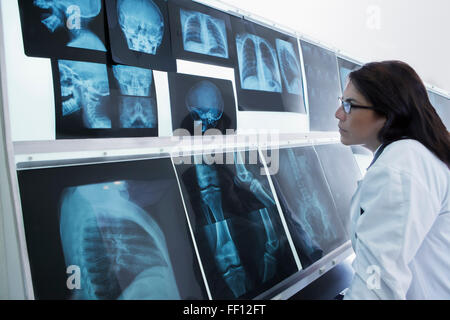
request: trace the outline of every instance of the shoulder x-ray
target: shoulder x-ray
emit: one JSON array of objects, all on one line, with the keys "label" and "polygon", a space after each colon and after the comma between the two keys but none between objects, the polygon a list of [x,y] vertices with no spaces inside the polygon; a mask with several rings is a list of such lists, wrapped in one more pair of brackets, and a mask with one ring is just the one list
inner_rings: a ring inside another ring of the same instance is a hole
[{"label": "shoulder x-ray", "polygon": [[34,0],[33,4],[37,7],[49,11],[49,13],[42,16],[42,24],[52,33],[61,28],[66,28],[69,32],[71,39],[67,44],[68,47],[73,47],[77,48],[88,49],[106,52],[106,48],[102,41],[87,27],[89,21],[99,15],[102,7],[102,0]]},{"label": "shoulder x-ray", "polygon": [[145,53],[155,55],[163,40],[165,24],[163,16],[158,6],[151,0],[117,0],[117,11],[119,24],[127,41],[128,47],[131,50]]},{"label": "shoulder x-ray", "polygon": [[194,121],[201,121],[202,125],[202,132],[204,132],[210,128],[214,128],[223,115],[224,109],[224,101],[221,92],[217,86],[210,81],[204,80],[195,84],[188,92],[185,100],[186,106],[190,113]]},{"label": "shoulder x-ray", "polygon": [[106,65],[102,64],[64,60],[59,60],[58,64],[60,76],[61,95],[62,105],[62,113],[63,117],[81,110],[83,115],[83,121],[86,128],[95,129],[104,129],[111,128],[111,120],[107,115],[102,98],[110,95],[109,84]]},{"label": "shoulder x-ray", "polygon": [[276,52],[272,46],[267,40],[255,35],[247,33],[243,33],[236,36],[236,40],[240,77],[241,85],[242,89],[275,92],[281,92],[281,83],[280,74]]},{"label": "shoulder x-ray", "polygon": [[74,299],[179,299],[180,296],[172,267],[164,234],[158,224],[151,215],[130,198],[128,190],[133,181],[117,181],[66,188],[63,192],[61,202],[60,233],[66,266],[75,265],[81,269],[81,288],[75,291]]},{"label": "shoulder x-ray", "polygon": [[225,22],[224,21],[199,12],[191,11],[180,9],[180,16],[184,49],[187,51],[224,58],[228,58],[228,46]]},{"label": "shoulder x-ray", "polygon": [[284,83],[289,93],[298,95],[302,95],[302,78],[301,74],[300,63],[294,50],[292,43],[278,39],[276,39],[276,44],[281,71]]}]

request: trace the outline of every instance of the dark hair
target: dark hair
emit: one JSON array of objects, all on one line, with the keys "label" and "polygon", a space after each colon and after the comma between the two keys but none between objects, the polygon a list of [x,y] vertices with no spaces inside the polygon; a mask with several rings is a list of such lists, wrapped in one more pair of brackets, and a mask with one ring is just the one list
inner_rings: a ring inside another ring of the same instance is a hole
[{"label": "dark hair", "polygon": [[369,100],[379,113],[384,115],[387,119],[385,124],[378,134],[378,138],[381,143],[389,143],[406,138],[417,140],[423,144],[450,168],[450,136],[445,126],[430,101],[424,84],[412,67],[402,61],[385,61],[381,62],[374,62],[366,64],[361,68],[350,73],[349,79],[365,98]]}]

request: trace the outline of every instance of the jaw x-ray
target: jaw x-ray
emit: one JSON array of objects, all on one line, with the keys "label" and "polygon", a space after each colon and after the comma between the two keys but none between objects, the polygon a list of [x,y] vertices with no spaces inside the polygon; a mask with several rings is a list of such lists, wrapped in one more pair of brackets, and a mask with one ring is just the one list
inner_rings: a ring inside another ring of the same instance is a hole
[{"label": "jaw x-ray", "polygon": [[232,21],[237,55],[236,83],[238,95],[239,111],[279,111],[301,113],[306,113],[304,102],[302,74],[297,39],[251,22],[232,17]]},{"label": "jaw x-ray", "polygon": [[154,87],[152,70],[126,66],[111,66],[103,64],[68,60],[54,60],[52,63],[55,94],[56,118],[56,138],[114,137],[147,136],[157,136],[158,132],[157,109],[156,96]]},{"label": "jaw x-ray", "polygon": [[346,87],[348,81],[348,77],[351,72],[361,67],[361,66],[357,64],[339,57],[338,58],[339,73],[340,77],[341,89],[342,93],[343,93]]},{"label": "jaw x-ray", "polygon": [[71,59],[95,62],[106,62],[106,48],[103,4],[101,0],[19,0],[25,53],[30,56],[64,59]]},{"label": "jaw x-ray", "polygon": [[116,65],[112,67],[115,80],[118,85],[120,94],[119,99],[119,120],[121,128],[153,128],[157,127],[157,109],[156,94],[153,79],[153,70],[121,65]]},{"label": "jaw x-ray", "polygon": [[80,299],[85,300],[110,299],[140,300],[145,299],[169,300],[184,299],[206,299],[207,295],[194,248],[172,163],[169,158],[149,160],[19,171],[19,179],[26,237],[36,299]]},{"label": "jaw x-ray", "polygon": [[231,39],[231,25],[229,15],[220,11],[205,5],[191,1],[183,0],[173,0],[168,3],[171,28],[171,35],[173,51],[176,58],[230,67],[235,67],[235,53],[233,41]]},{"label": "jaw x-ray", "polygon": [[298,267],[290,247],[266,176],[261,176],[261,164],[250,164],[245,153],[235,152],[216,156],[234,160],[225,164],[209,164],[201,159],[201,155],[192,156],[188,165],[178,159],[174,160],[189,217],[197,243],[209,288],[213,299],[232,299],[253,298],[297,271]]},{"label": "jaw x-ray", "polygon": [[117,63],[128,65],[165,71],[176,71],[176,63],[171,53],[170,28],[168,23],[167,4],[165,0],[112,0],[106,2],[106,7],[108,18],[109,31],[111,46],[113,60]]},{"label": "jaw x-ray", "polygon": [[337,214],[336,207],[325,176],[314,148],[310,146],[280,149],[279,158],[279,172],[271,177],[292,238],[303,268],[307,267],[347,241],[347,234]]},{"label": "jaw x-ray", "polygon": [[338,121],[334,116],[338,106],[338,98],[341,94],[336,55],[333,52],[301,40],[301,45],[304,61],[309,103],[310,131],[338,131]]},{"label": "jaw x-ray", "polygon": [[172,130],[183,129],[188,130],[191,135],[199,134],[203,135],[207,130],[214,129],[218,130],[220,133],[225,134],[227,129],[231,129],[236,130],[237,126],[236,113],[236,109],[233,89],[231,81],[183,74],[169,73],[169,84],[172,114]]}]

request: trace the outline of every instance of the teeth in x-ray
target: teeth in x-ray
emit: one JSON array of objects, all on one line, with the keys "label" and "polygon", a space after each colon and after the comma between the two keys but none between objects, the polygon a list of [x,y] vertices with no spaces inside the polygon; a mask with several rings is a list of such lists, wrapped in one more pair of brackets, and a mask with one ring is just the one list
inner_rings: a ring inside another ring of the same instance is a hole
[{"label": "teeth in x-ray", "polygon": [[144,299],[148,298],[165,299],[178,299],[179,295],[167,251],[164,235],[154,220],[141,208],[129,200],[125,182],[121,182],[99,184],[67,188],[64,192],[61,199],[61,208],[60,231],[66,265],[76,265],[80,267],[82,288],[76,292],[75,298],[86,299]]},{"label": "teeth in x-ray", "polygon": [[278,39],[276,39],[276,43],[279,60],[280,64],[281,72],[286,87],[288,92],[292,94],[300,95],[302,90],[300,64],[296,56],[292,43]]},{"label": "teeth in x-ray", "polygon": [[119,83],[120,89],[122,95],[137,96],[150,96],[150,90],[152,83],[153,79],[152,70],[142,68],[120,65],[116,65],[112,67],[114,76]]},{"label": "teeth in x-ray", "polygon": [[121,97],[121,109],[120,122],[122,128],[152,128],[156,127],[156,104],[154,98],[138,97]]},{"label": "teeth in x-ray", "polygon": [[255,35],[246,33],[244,34],[239,34],[236,39],[241,85],[242,89],[274,92],[281,92],[281,78],[276,53],[271,44],[267,40]]},{"label": "teeth in x-ray", "polygon": [[226,34],[226,29],[224,21],[199,12],[187,11],[180,8],[180,17],[182,29],[184,49],[187,51],[220,57],[224,58],[228,58],[228,46]]}]

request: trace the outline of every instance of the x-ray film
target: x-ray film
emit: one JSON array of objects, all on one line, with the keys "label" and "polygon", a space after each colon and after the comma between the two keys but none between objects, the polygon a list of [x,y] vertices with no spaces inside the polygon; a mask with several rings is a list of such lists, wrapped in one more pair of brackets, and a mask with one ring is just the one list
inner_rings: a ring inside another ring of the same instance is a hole
[{"label": "x-ray film", "polygon": [[172,33],[171,34],[173,51],[175,56],[181,59],[233,67],[235,62],[235,52],[233,42],[231,36],[231,23],[228,15],[218,10],[212,8],[192,1],[181,0],[169,1],[169,13]]},{"label": "x-ray film", "polygon": [[338,143],[339,144],[327,144],[314,146],[317,153],[328,183],[340,218],[350,239],[350,207],[351,199],[356,190],[358,181],[362,179],[361,172],[356,161],[351,148]]},{"label": "x-ray film", "polygon": [[212,129],[216,130],[217,134],[227,134],[226,129],[231,129],[235,131],[237,129],[236,108],[232,81],[219,79],[182,74],[169,73],[169,84],[172,115],[172,130],[183,129],[189,131],[190,135],[204,135],[207,131],[213,133]]},{"label": "x-ray film", "polygon": [[167,300],[186,299],[207,299],[206,290],[194,248],[172,162],[169,158],[158,159],[26,170],[18,172],[26,240],[36,299],[81,299],[85,300],[110,299],[140,300],[145,299]]},{"label": "x-ray film", "polygon": [[157,104],[152,70],[126,66],[112,66],[96,63],[67,60],[53,60],[53,66],[56,114],[56,138],[114,137],[147,136],[158,136]]},{"label": "x-ray film", "polygon": [[242,19],[231,17],[233,26],[237,57],[236,82],[238,97],[239,111],[273,111],[305,113],[301,67],[297,39],[270,29]]},{"label": "x-ray film", "polygon": [[443,96],[430,91],[428,91],[428,95],[431,103],[432,105],[435,109],[437,113],[446,127],[449,132],[450,130],[450,99],[447,98]]},{"label": "x-ray film", "polygon": [[327,181],[317,156],[313,147],[305,147],[279,149],[279,172],[271,177],[292,238],[303,268],[308,266],[320,259],[347,241],[347,234],[337,213]]},{"label": "x-ray film", "polygon": [[18,0],[19,5],[25,54],[29,56],[64,59],[72,59],[85,61],[105,63],[107,58],[107,45],[105,39],[104,9],[102,0]]},{"label": "x-ray film", "polygon": [[334,116],[335,112],[338,107],[338,98],[341,94],[340,86],[340,82],[338,74],[337,60],[334,53],[318,46],[302,41],[301,44],[303,54],[308,92],[309,105],[310,127],[310,131],[338,131],[338,121]]},{"label": "x-ray film", "polygon": [[338,62],[340,79],[342,93],[343,93],[346,87],[348,81],[348,77],[351,72],[357,69],[362,66],[347,60],[341,59],[343,58],[338,58]]},{"label": "x-ray film", "polygon": [[106,9],[108,18],[109,34],[113,61],[117,63],[122,64],[165,71],[176,71],[176,62],[172,55],[169,23],[167,5],[166,1],[162,0],[112,0],[106,2]]},{"label": "x-ray film", "polygon": [[210,155],[176,158],[174,160],[187,210],[202,262],[209,288],[213,299],[232,299],[253,298],[299,270],[292,252],[266,176],[261,175],[261,166],[256,157],[250,153],[232,153]]}]

